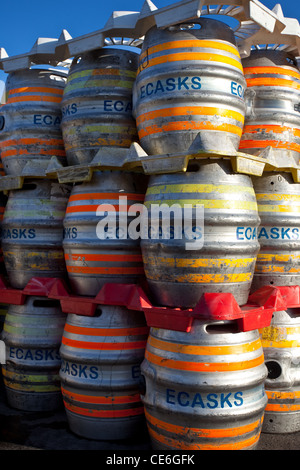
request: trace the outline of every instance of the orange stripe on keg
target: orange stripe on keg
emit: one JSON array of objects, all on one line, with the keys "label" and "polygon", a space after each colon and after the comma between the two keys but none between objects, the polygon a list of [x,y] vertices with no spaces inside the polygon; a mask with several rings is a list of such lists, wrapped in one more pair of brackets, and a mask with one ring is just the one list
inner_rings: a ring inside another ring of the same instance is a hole
[{"label": "orange stripe on keg", "polygon": [[261,131],[272,132],[278,133],[291,132],[294,136],[299,137],[300,137],[300,128],[295,128],[284,126],[274,125],[270,125],[258,124],[256,125],[245,125],[243,130],[244,134],[248,133],[257,134],[261,133]]},{"label": "orange stripe on keg", "polygon": [[144,267],[115,267],[111,268],[105,267],[97,267],[75,266],[71,266],[67,265],[67,271],[70,273],[92,274],[96,274],[117,275],[140,275],[144,274]]},{"label": "orange stripe on keg", "polygon": [[173,448],[184,450],[237,450],[242,449],[253,446],[260,438],[260,433],[248,439],[241,441],[233,443],[228,443],[222,444],[219,442],[208,444],[195,443],[193,444],[187,444],[180,442],[176,439],[168,437],[162,436],[152,429],[150,427],[149,432],[150,434],[155,440]]},{"label": "orange stripe on keg", "polygon": [[117,200],[121,197],[125,196],[129,199],[144,201],[145,197],[145,195],[144,194],[126,193],[120,192],[122,193],[111,193],[107,192],[109,193],[93,193],[75,194],[70,196],[69,201],[70,202],[76,201],[80,201],[94,199],[106,200],[108,199]]},{"label": "orange stripe on keg", "polygon": [[81,349],[100,350],[98,351],[105,350],[125,350],[144,349],[146,346],[146,340],[141,341],[137,341],[113,343],[99,342],[79,341],[70,339],[63,336],[62,339],[62,344],[76,348]]},{"label": "orange stripe on keg", "polygon": [[155,53],[160,52],[167,50],[179,48],[193,48],[193,49],[201,47],[202,48],[208,48],[222,50],[229,52],[239,57],[240,57],[238,50],[234,47],[220,42],[219,41],[205,40],[194,38],[193,40],[189,40],[171,41],[160,44],[150,47],[144,52],[140,56],[140,60],[146,57]]},{"label": "orange stripe on keg", "polygon": [[149,345],[158,349],[166,351],[179,353],[183,354],[202,355],[224,355],[239,354],[251,352],[261,349],[261,340],[259,339],[251,343],[229,346],[208,346],[186,345],[178,343],[172,343],[154,338],[153,336],[149,336],[148,341]]},{"label": "orange stripe on keg", "polygon": [[9,96],[13,94],[28,92],[32,93],[39,92],[46,93],[50,93],[54,94],[63,95],[64,90],[62,89],[47,87],[19,87],[21,88],[17,88],[9,90],[8,96]]},{"label": "orange stripe on keg", "polygon": [[148,334],[149,328],[147,327],[125,328],[99,328],[79,327],[71,325],[66,323],[64,329],[67,332],[81,335],[98,336],[130,336],[143,335]]},{"label": "orange stripe on keg", "polygon": [[63,145],[64,143],[63,139],[50,139],[30,138],[23,138],[19,139],[13,139],[0,142],[0,148],[11,147],[9,146],[28,145],[33,145],[37,144],[44,145],[54,145],[52,146],[59,145]]},{"label": "orange stripe on keg", "polygon": [[31,101],[48,102],[53,102],[60,103],[62,99],[62,97],[56,97],[40,95],[31,95],[31,96],[11,97],[8,98],[6,104],[14,103],[19,102]]},{"label": "orange stripe on keg", "polygon": [[50,155],[65,156],[65,151],[63,150],[54,149],[50,150],[43,150],[39,149],[36,153],[25,150],[17,149],[19,150],[12,150],[2,151],[1,154],[1,158],[9,157],[11,156],[26,155],[30,155],[34,154],[39,155]]},{"label": "orange stripe on keg", "polygon": [[271,78],[256,78],[246,79],[247,87],[260,86],[266,86],[275,87],[275,86],[292,88],[299,89],[300,89],[300,83],[291,80],[275,78],[273,77],[269,77]]},{"label": "orange stripe on keg", "polygon": [[185,107],[164,108],[157,110],[151,111],[144,113],[136,118],[137,125],[139,125],[143,122],[154,119],[164,117],[180,116],[201,115],[211,115],[213,116],[217,115],[240,121],[243,125],[244,121],[244,117],[242,114],[235,111],[222,108],[214,107],[206,107],[202,106],[194,107],[187,106]]},{"label": "orange stripe on keg", "polygon": [[268,399],[291,399],[300,398],[300,391],[287,392],[281,391],[272,391],[266,390],[266,392]]},{"label": "orange stripe on keg", "polygon": [[69,404],[64,401],[64,404],[67,409],[77,414],[91,417],[104,418],[114,418],[134,416],[139,415],[144,413],[144,408],[142,407],[133,408],[122,410],[93,410],[80,407]]},{"label": "orange stripe on keg", "polygon": [[240,149],[247,148],[265,148],[269,146],[279,149],[286,149],[293,150],[299,152],[300,152],[300,145],[295,143],[287,142],[281,142],[277,140],[263,140],[265,141],[257,140],[241,140],[239,147]]},{"label": "orange stripe on keg", "polygon": [[30,155],[34,154],[39,155],[48,155],[65,156],[65,150],[58,149],[54,149],[48,150],[39,149],[35,152],[31,152],[26,149],[18,149],[16,150],[10,150],[2,151],[1,154],[1,158],[10,157],[8,156],[26,155]]},{"label": "orange stripe on keg", "polygon": [[74,261],[100,261],[117,262],[121,261],[128,262],[142,262],[142,255],[123,255],[97,254],[65,254],[65,260]]},{"label": "orange stripe on keg", "polygon": [[153,58],[147,61],[147,63],[139,67],[138,72],[140,72],[147,67],[148,68],[157,65],[171,62],[182,61],[205,61],[217,63],[221,63],[233,66],[243,72],[243,68],[241,64],[238,60],[218,54],[205,53],[189,52],[183,52],[179,53],[175,53]]},{"label": "orange stripe on keg", "polygon": [[190,121],[174,121],[166,124],[162,124],[159,126],[154,124],[138,130],[138,134],[140,139],[141,139],[149,135],[166,132],[178,131],[185,130],[183,131],[198,130],[211,130],[218,131],[227,132],[241,136],[242,134],[242,128],[231,124],[224,123],[217,125],[213,124],[209,121],[196,122]]},{"label": "orange stripe on keg", "polygon": [[298,411],[300,410],[300,403],[299,405],[287,404],[272,404],[268,403],[266,406],[265,411],[285,412]]},{"label": "orange stripe on keg", "polygon": [[282,67],[266,67],[263,66],[259,67],[244,67],[244,73],[245,75],[250,74],[270,74],[285,75],[293,77],[299,80],[300,80],[300,73],[296,71],[292,70],[289,70]]},{"label": "orange stripe on keg", "polygon": [[[236,437],[254,431],[262,425],[262,421],[261,419],[252,423],[238,427],[213,429],[201,428],[188,428],[189,435],[191,438],[191,432],[193,438],[217,438]],[[175,425],[158,419],[151,415],[145,409],[145,415],[148,422],[154,426],[162,430],[181,436],[187,436],[187,427],[185,426]]]},{"label": "orange stripe on keg", "polygon": [[123,404],[141,402],[140,394],[136,394],[125,396],[116,396],[112,397],[102,396],[93,396],[80,394],[68,391],[62,387],[62,391],[65,396],[72,400],[76,400],[76,401],[84,403],[103,404]]},{"label": "orange stripe on keg", "polygon": [[193,371],[200,372],[219,372],[230,371],[243,370],[253,368],[258,366],[264,363],[264,356],[262,355],[257,358],[249,360],[238,362],[219,362],[211,363],[205,362],[199,363],[169,359],[162,357],[156,355],[146,350],[145,357],[149,362],[154,364],[160,366],[172,369],[181,370]]},{"label": "orange stripe on keg", "polygon": [[101,211],[111,211],[113,207],[115,211],[120,212],[127,212],[129,211],[131,206],[129,205],[117,205],[100,203],[95,205],[93,204],[86,205],[68,206],[66,210],[66,213],[70,213],[89,212],[96,212],[99,207],[100,205],[101,207]]}]

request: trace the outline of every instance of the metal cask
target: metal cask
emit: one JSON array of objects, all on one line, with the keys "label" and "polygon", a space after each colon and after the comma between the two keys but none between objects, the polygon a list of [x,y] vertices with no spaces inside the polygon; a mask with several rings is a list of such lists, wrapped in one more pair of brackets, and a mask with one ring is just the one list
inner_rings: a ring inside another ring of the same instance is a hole
[{"label": "metal cask", "polygon": [[139,67],[133,94],[133,110],[136,120],[140,144],[148,154],[158,154],[184,152],[211,151],[234,153],[238,150],[243,127],[245,111],[244,92],[246,85],[240,58],[232,29],[223,23],[212,19],[200,18],[194,23],[189,22],[161,29],[153,27],[146,33],[139,61]]},{"label": "metal cask", "polygon": [[260,177],[253,177],[252,179],[258,206],[258,212],[261,220],[261,224],[258,231],[258,240],[260,244],[260,250],[258,254],[252,286],[252,290],[256,290],[265,285],[298,285],[300,280],[300,183],[294,183],[291,173],[286,172],[269,172]]},{"label": "metal cask", "polygon": [[237,331],[235,322],[207,322],[195,319],[190,333],[151,328],[147,344],[144,361],[141,366],[141,373],[145,383],[141,398],[144,405],[148,429],[154,449],[186,451],[203,450],[249,450],[255,448],[259,440],[267,398],[264,389],[264,381],[267,375],[261,343],[258,330],[253,330],[245,333]]},{"label": "metal cask", "polygon": [[[233,294],[240,305],[247,302],[259,246],[257,239],[257,230],[260,220],[258,216],[256,199],[251,180],[247,175],[233,174],[230,163],[223,161],[214,162],[205,160],[191,164],[186,173],[151,176],[145,198],[145,205],[148,211],[148,222],[152,225],[152,209],[157,203],[162,209],[162,221],[170,220],[170,237],[161,224],[160,234],[150,228],[148,238],[142,239],[141,244],[145,273],[148,284],[155,301],[160,305],[179,307],[194,307],[204,292],[228,292]],[[185,207],[187,205],[204,207],[203,220],[192,219],[190,229],[186,231],[186,224],[189,220]],[[175,205],[179,207],[182,227],[176,227],[171,210]],[[192,239],[196,242],[203,240],[203,246],[187,248],[187,243],[191,243]],[[163,209],[163,205],[170,209],[169,214]]]},{"label": "metal cask", "polygon": [[245,124],[240,144],[240,150],[247,153],[257,155],[267,147],[271,147],[277,159],[282,166],[286,165],[288,155],[294,156],[298,164],[300,148],[300,110],[299,106],[300,94],[300,73],[295,60],[286,51],[269,51],[253,51],[250,56],[242,61],[247,85],[245,94],[246,108]]},{"label": "metal cask", "polygon": [[273,433],[287,433],[298,432],[300,429],[300,333],[300,308],[295,309],[289,309],[286,311],[274,312],[270,326],[260,330],[262,345],[264,350],[265,362],[268,371],[268,375],[265,382],[265,386],[268,402],[265,411],[265,417],[262,432]]},{"label": "metal cask", "polygon": [[137,140],[137,134],[135,121],[132,115],[132,89],[138,65],[138,53],[121,49],[103,48],[85,53],[80,57],[74,57],[63,96],[62,105],[62,130],[68,163],[72,165],[91,162],[99,149],[105,147],[129,148],[132,142]]},{"label": "metal cask", "polygon": [[66,269],[62,245],[63,239],[63,221],[70,191],[70,186],[57,183],[51,180],[28,179],[23,185],[22,189],[10,190],[2,224],[2,246],[4,261],[10,285],[15,288],[24,288],[32,277],[57,277],[61,278],[66,276]]},{"label": "metal cask", "polygon": [[61,363],[59,352],[66,316],[61,310],[59,302],[42,297],[28,297],[24,305],[10,305],[5,319],[1,337],[5,344],[6,350],[6,363],[2,366],[2,370],[6,394],[9,405],[14,408],[26,411],[46,411],[58,409],[63,404],[60,386],[59,371]]},{"label": "metal cask", "polygon": [[53,69],[30,69],[10,73],[6,81],[7,103],[0,108],[0,144],[1,158],[5,173],[11,175],[21,175],[23,168],[28,164],[32,170],[35,164],[46,167],[52,156],[57,157],[63,165],[66,161],[64,145],[61,130],[61,109],[60,105],[66,80],[66,73]]},{"label": "metal cask", "polygon": [[[126,217],[128,207],[134,204],[142,204],[146,188],[143,183],[143,175],[136,175],[132,173],[109,171],[105,172],[94,172],[91,182],[74,185],[70,196],[64,220],[64,239],[63,244],[65,259],[69,280],[73,290],[78,294],[95,296],[106,282],[135,283],[144,276],[143,264],[139,239],[133,239],[129,237],[128,227],[133,217],[131,216]],[[102,223],[102,235],[100,228]]]},{"label": "metal cask", "polygon": [[99,306],[94,317],[88,317],[70,314],[67,319],[64,330],[60,352],[62,359],[62,363],[60,371],[61,384],[65,407],[70,428],[74,433],[83,437],[98,440],[115,440],[126,439],[138,434],[145,425],[144,412],[139,393],[140,365],[143,359],[149,330],[146,325],[144,316],[140,312],[130,311],[123,307],[109,306]]}]

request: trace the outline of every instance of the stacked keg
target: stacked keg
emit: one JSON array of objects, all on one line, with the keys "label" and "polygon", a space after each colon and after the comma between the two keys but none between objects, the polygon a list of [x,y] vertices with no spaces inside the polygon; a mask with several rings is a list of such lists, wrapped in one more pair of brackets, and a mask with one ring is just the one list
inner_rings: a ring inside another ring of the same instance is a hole
[{"label": "stacked keg", "polygon": [[[189,22],[160,30],[154,27],[147,32],[144,40],[134,92],[134,111],[141,145],[150,156],[175,154],[200,155],[195,159],[190,159],[186,172],[151,175],[144,203],[149,210],[154,203],[180,207],[183,215],[185,205],[204,207],[203,227],[198,227],[196,217],[192,213],[192,231],[181,236],[163,237],[163,227],[157,236],[145,238],[141,243],[146,278],[153,303],[164,307],[193,308],[205,293],[231,293],[239,305],[247,303],[259,248],[257,233],[260,222],[255,193],[251,179],[248,175],[234,173],[230,161],[226,156],[237,154],[243,129],[245,112],[244,92],[246,84],[241,61],[232,30],[225,24],[211,19],[201,18],[195,22]],[[190,332],[151,328],[142,368],[143,386],[142,395],[149,433],[154,448],[166,450],[253,449],[259,440],[267,397],[263,387],[267,374],[259,330],[241,332],[233,320],[216,321],[198,318],[194,321]],[[187,250],[186,242],[202,242]]]},{"label": "stacked keg", "polygon": [[[285,50],[266,50],[252,51],[248,58],[243,61],[244,71],[247,82],[247,90],[246,94],[247,110],[244,129],[240,145],[241,150],[254,155],[269,151],[280,168],[289,168],[288,162],[299,162],[300,150],[300,124],[299,105],[300,75],[295,58]],[[262,177],[252,178],[261,222],[258,234],[260,246],[252,285],[253,291],[265,286],[283,286],[291,288],[299,283],[300,266],[299,261],[299,222],[300,184],[294,181],[291,171],[277,171],[265,173]],[[299,308],[290,308],[285,311],[275,312],[270,326],[261,331],[262,339],[268,371],[266,386],[268,401],[265,412],[263,431],[274,433],[296,432],[300,430],[299,379],[298,341],[299,323]]]},{"label": "stacked keg", "polygon": [[[69,314],[66,321],[60,352],[62,359],[62,365],[60,371],[61,385],[65,408],[70,428],[74,433],[83,437],[101,440],[119,440],[139,435],[145,428],[144,411],[139,392],[140,365],[143,359],[149,330],[143,314],[123,307],[99,305],[93,317]],[[129,206],[143,203],[146,189],[142,174],[120,171],[95,171],[90,181],[74,184],[65,213],[63,247],[68,277],[73,293],[79,296],[96,296],[106,283],[138,283],[145,277],[139,239],[131,239],[128,234],[128,228],[134,217],[127,214]],[[135,121],[132,115],[132,89],[138,65],[138,53],[129,50],[103,47],[74,58],[70,70],[62,101],[62,131],[69,165],[87,165],[95,159],[99,151],[116,152],[128,149],[136,139],[137,132]]]},{"label": "stacked keg", "polygon": [[[24,177],[21,189],[9,190],[2,225],[2,251],[8,284],[13,288],[22,290],[32,278],[67,278],[62,244],[63,240],[63,221],[70,190],[70,186],[60,184],[54,179],[47,179],[45,171],[52,157],[56,157],[64,165],[65,153],[60,127],[61,121],[61,109],[60,104],[67,74],[58,69],[46,67],[34,68],[9,73],[6,84],[7,99],[0,112],[1,127],[0,138],[1,158],[5,174],[11,177],[21,177],[25,169],[28,177]],[[54,301],[42,296],[27,296],[23,305],[8,305],[3,327],[2,338],[6,347],[6,361],[2,368],[7,401],[12,407],[27,411],[38,411],[53,410],[62,406],[62,398],[59,377],[60,360],[59,351],[66,315],[62,312],[59,301]],[[34,177],[36,168],[44,171],[45,176]]]}]

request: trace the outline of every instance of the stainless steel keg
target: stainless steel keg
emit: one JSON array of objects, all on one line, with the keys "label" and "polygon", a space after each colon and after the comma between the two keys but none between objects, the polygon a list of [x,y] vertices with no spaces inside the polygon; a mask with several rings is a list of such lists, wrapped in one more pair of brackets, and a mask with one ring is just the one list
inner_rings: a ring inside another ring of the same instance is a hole
[{"label": "stainless steel keg", "polygon": [[0,148],[1,158],[5,173],[11,175],[20,175],[26,164],[32,170],[35,164],[46,169],[48,161],[54,156],[64,165],[66,161],[64,145],[61,129],[61,102],[66,81],[67,73],[56,69],[33,69],[14,71],[9,74],[6,83],[7,99],[6,104],[0,108]]},{"label": "stainless steel keg", "polygon": [[300,281],[300,230],[299,226],[300,220],[299,214],[300,208],[300,183],[294,183],[291,173],[286,172],[272,172],[263,174],[261,177],[253,177],[252,179],[257,201],[259,216],[261,220],[261,224],[258,231],[258,239],[260,246],[260,250],[257,256],[257,260],[252,285],[252,291],[256,290],[265,285],[276,285],[280,286],[293,285],[298,285]]},{"label": "stainless steel keg", "polygon": [[132,142],[137,140],[137,134],[135,121],[132,115],[132,89],[138,65],[138,54],[132,50],[105,48],[87,52],[74,58],[70,70],[62,101],[62,130],[68,163],[72,165],[91,162],[99,149],[104,147],[129,148]]},{"label": "stainless steel keg", "polygon": [[62,360],[60,373],[62,392],[69,425],[71,430],[76,434],[86,438],[101,440],[117,440],[129,438],[139,434],[145,425],[144,412],[139,393],[140,365],[144,357],[145,348],[149,330],[142,312],[130,311],[123,307],[109,306],[98,306],[95,316],[91,317],[69,314],[65,325],[60,352]]},{"label": "stainless steel keg", "polygon": [[5,342],[6,352],[6,361],[2,368],[6,395],[9,405],[14,408],[26,411],[45,411],[54,410],[63,406],[60,384],[59,373],[61,362],[59,352],[66,316],[61,310],[59,302],[44,297],[28,296],[24,305],[10,305],[6,314],[1,339]]},{"label": "stainless steel keg", "polygon": [[252,51],[249,57],[242,60],[247,86],[245,94],[246,110],[245,123],[240,144],[240,150],[247,153],[256,155],[270,147],[275,155],[277,163],[284,167],[287,163],[288,155],[294,156],[297,163],[299,159],[300,145],[300,73],[295,60],[288,52],[277,50],[264,50],[260,51]]},{"label": "stainless steel keg", "polygon": [[10,190],[2,224],[2,246],[4,262],[11,287],[23,289],[32,277],[66,277],[66,269],[62,244],[63,240],[63,222],[70,192],[70,186],[46,179],[29,179],[24,182],[22,189]]},{"label": "stainless steel keg", "polygon": [[234,153],[238,150],[243,127],[245,111],[244,92],[246,85],[240,58],[232,29],[223,22],[206,18],[199,19],[161,29],[153,27],[146,33],[139,61],[139,66],[133,94],[133,110],[136,120],[140,144],[149,155],[183,152],[212,151]]},{"label": "stainless steel keg", "polygon": [[144,389],[141,396],[145,411],[150,438],[154,449],[183,451],[206,450],[247,450],[255,448],[259,440],[267,398],[264,388],[264,383],[267,373],[258,330],[239,332],[236,327],[236,323],[227,321],[218,322],[195,320],[190,333],[155,328],[151,328],[146,347],[145,358],[141,366],[141,373],[144,380]]},{"label": "stainless steel keg", "polygon": [[[154,301],[160,305],[179,307],[194,307],[204,292],[228,292],[233,294],[240,305],[247,302],[259,246],[257,239],[257,230],[260,220],[258,216],[256,199],[251,180],[248,176],[232,172],[230,162],[204,160],[193,163],[185,173],[157,175],[151,176],[145,198],[145,205],[148,211],[148,236],[141,240],[141,246],[146,278]],[[160,212],[161,218],[158,225],[159,230],[151,230],[155,212]],[[190,215],[188,205],[194,208],[198,206],[204,208],[199,218],[194,214]],[[170,226],[164,228],[163,224]]]},{"label": "stainless steel keg", "polygon": [[300,431],[300,319],[300,308],[294,308],[283,311],[274,312],[270,326],[264,328],[260,330],[261,339],[264,352],[265,362],[268,372],[265,382],[265,386],[268,402],[265,410],[265,414],[262,432],[271,433],[291,433]]},{"label": "stainless steel keg", "polygon": [[106,282],[136,283],[144,277],[144,271],[139,238],[131,238],[128,229],[130,223],[135,217],[127,213],[131,205],[143,203],[146,187],[143,181],[143,175],[124,172],[111,171],[95,172],[90,182],[78,184],[73,187],[69,200],[64,220],[64,237],[63,244],[65,259],[69,280],[73,290],[78,294],[95,296]]}]

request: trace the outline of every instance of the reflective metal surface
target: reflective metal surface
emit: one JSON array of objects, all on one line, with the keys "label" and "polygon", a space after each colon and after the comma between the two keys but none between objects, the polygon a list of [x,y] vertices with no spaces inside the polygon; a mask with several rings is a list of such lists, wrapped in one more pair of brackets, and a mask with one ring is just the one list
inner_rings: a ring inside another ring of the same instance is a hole
[{"label": "reflective metal surface", "polygon": [[148,331],[143,314],[114,306],[99,306],[95,316],[89,317],[72,314],[68,316],[64,330],[60,352],[62,359],[60,374],[63,398],[70,428],[74,433],[83,437],[98,440],[117,440],[130,438],[139,433],[145,424],[143,406],[140,399],[139,390],[140,365],[144,357]]},{"label": "reflective metal surface", "polygon": [[8,75],[6,83],[7,99],[6,104],[0,108],[0,146],[1,158],[5,173],[11,175],[20,175],[25,166],[30,165],[31,172],[35,163],[38,167],[45,165],[54,155],[62,164],[66,163],[64,144],[61,131],[61,102],[66,81],[66,73],[51,69],[28,69],[14,72]]},{"label": "reflective metal surface", "polygon": [[5,318],[1,339],[5,342],[6,350],[6,363],[2,366],[2,370],[6,394],[8,402],[13,408],[29,411],[47,411],[57,409],[63,405],[60,387],[59,372],[61,362],[59,352],[66,316],[61,310],[59,302],[42,297],[28,296],[24,305],[10,305]]},{"label": "reflective metal surface", "polygon": [[207,322],[195,319],[190,333],[151,328],[141,372],[145,382],[141,397],[144,404],[148,428],[153,448],[165,450],[247,450],[255,448],[260,436],[264,410],[267,400],[264,388],[264,382],[267,373],[260,339],[258,331],[238,332],[234,322]]},{"label": "reflective metal surface", "polygon": [[100,148],[106,147],[129,148],[132,142],[138,139],[135,122],[132,115],[132,87],[135,79],[138,63],[138,54],[124,49],[103,48],[88,52],[79,57],[75,57],[70,68],[67,84],[64,90],[62,105],[62,130],[68,163],[72,165],[90,162]]},{"label": "reflective metal surface", "polygon": [[133,95],[133,109],[141,145],[149,155],[183,152],[212,151],[233,153],[238,149],[245,116],[244,92],[246,84],[239,54],[232,29],[222,22],[201,17],[195,21],[160,29],[153,27],[146,33],[139,61],[139,67]]},{"label": "reflective metal surface", "polygon": [[[64,236],[63,245],[69,280],[74,292],[80,295],[96,295],[104,284],[108,282],[116,282],[135,283],[144,276],[144,272],[139,239],[133,239],[129,236],[128,227],[133,218],[130,214],[126,219],[128,206],[143,203],[146,188],[141,175],[131,173],[112,171],[106,172],[94,172],[91,182],[74,185],[70,196],[64,220]],[[103,239],[101,237],[99,224],[102,224]],[[122,216],[126,217],[121,222]]]},{"label": "reflective metal surface", "polygon": [[10,191],[2,224],[2,246],[4,261],[10,285],[15,288],[24,288],[32,277],[66,277],[66,270],[62,245],[63,239],[63,222],[71,186],[44,179],[28,179],[23,185],[22,189]]},{"label": "reflective metal surface", "polygon": [[[161,234],[150,232],[148,239],[141,240],[141,244],[145,273],[152,296],[159,305],[179,307],[194,307],[204,292],[228,292],[233,294],[240,305],[247,302],[259,246],[257,239],[257,230],[259,223],[256,200],[251,180],[248,176],[233,173],[229,162],[223,161],[204,161],[196,162],[184,173],[151,176],[145,198],[145,204],[151,217],[151,206],[164,204],[170,208],[175,204],[180,206],[181,228],[176,227],[170,211],[169,216],[171,228],[174,228],[174,235],[165,234],[160,221]],[[189,204],[193,206],[199,205],[204,207],[204,220],[198,220],[193,216],[190,230],[186,230],[184,206]],[[198,242],[202,240],[204,244],[198,248],[187,250],[187,243]],[[166,211],[162,221],[168,222]]]}]

